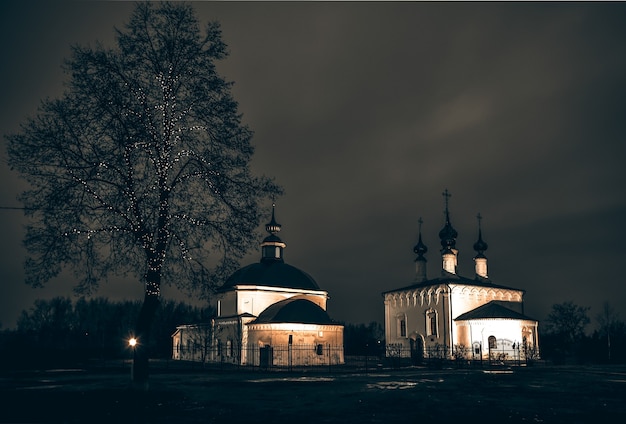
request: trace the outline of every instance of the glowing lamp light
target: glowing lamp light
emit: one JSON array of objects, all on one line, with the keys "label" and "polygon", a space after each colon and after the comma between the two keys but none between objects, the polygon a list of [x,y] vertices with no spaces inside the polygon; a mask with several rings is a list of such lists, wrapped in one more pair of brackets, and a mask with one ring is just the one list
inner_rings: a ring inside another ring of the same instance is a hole
[{"label": "glowing lamp light", "polygon": [[133,337],[134,338],[130,338],[128,342],[129,346],[133,347],[134,348],[137,344],[137,339]]}]

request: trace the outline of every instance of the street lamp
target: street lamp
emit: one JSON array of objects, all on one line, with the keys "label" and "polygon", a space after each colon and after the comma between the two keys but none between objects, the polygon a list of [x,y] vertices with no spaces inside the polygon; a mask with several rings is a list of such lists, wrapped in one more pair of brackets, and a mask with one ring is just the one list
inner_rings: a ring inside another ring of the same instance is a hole
[{"label": "street lamp", "polygon": [[128,345],[132,348],[133,352],[133,358],[131,364],[131,380],[134,380],[134,365],[136,358],[136,347],[138,343],[137,339],[135,337],[131,337],[128,341]]}]

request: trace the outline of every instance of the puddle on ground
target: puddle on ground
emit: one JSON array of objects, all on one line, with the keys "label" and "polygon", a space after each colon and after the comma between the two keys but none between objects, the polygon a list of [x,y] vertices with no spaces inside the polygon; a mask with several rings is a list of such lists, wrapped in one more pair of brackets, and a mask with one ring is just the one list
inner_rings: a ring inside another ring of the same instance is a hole
[{"label": "puddle on ground", "polygon": [[258,383],[262,383],[282,381],[287,382],[328,382],[335,381],[335,378],[329,377],[288,377],[286,378],[277,378],[259,379],[249,380],[246,382]]},{"label": "puddle on ground", "polygon": [[40,386],[32,386],[18,387],[14,389],[16,390],[31,390],[50,389],[54,389],[62,387],[61,385],[44,385]]},{"label": "puddle on ground", "polygon": [[434,380],[430,379],[422,379],[417,381],[387,381],[375,383],[370,383],[366,385],[366,389],[383,390],[400,390],[412,388],[416,387],[419,383],[441,383],[445,380],[439,379]]}]

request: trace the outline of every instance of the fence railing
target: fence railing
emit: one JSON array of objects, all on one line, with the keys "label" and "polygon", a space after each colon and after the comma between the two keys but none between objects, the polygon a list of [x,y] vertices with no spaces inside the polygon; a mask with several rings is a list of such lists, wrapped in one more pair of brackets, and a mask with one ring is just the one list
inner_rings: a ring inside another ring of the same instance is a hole
[{"label": "fence railing", "polygon": [[335,365],[344,364],[344,353],[343,346],[336,346],[325,344],[297,344],[264,346],[252,345],[238,346],[234,344],[225,347],[219,346],[209,346],[205,347],[198,345],[182,346],[174,352],[173,359],[207,363],[219,363],[254,366],[267,368],[272,367],[313,366]]},{"label": "fence railing", "polygon": [[286,368],[320,366],[333,366],[342,365],[346,367],[366,368],[399,367],[415,365],[438,366],[447,362],[454,366],[462,366],[466,364],[481,365],[517,365],[528,364],[538,359],[527,349],[492,349],[476,351],[462,346],[448,347],[441,345],[429,346],[420,351],[399,345],[389,345],[377,355],[349,356],[345,355],[343,346],[336,346],[324,344],[298,344],[263,346],[253,345],[202,346],[197,344],[187,346],[181,346],[174,352],[173,359],[206,364],[215,364],[245,366],[264,368]]},{"label": "fence railing", "polygon": [[527,363],[539,359],[534,350],[522,346],[507,348],[500,348],[474,349],[463,346],[458,346],[450,347],[442,345],[428,346],[423,349],[418,350],[400,345],[387,345],[385,352],[385,357],[392,359],[404,359],[409,360],[414,363],[420,363],[424,361],[437,361],[448,360],[460,362],[487,362],[490,364],[516,364]]}]

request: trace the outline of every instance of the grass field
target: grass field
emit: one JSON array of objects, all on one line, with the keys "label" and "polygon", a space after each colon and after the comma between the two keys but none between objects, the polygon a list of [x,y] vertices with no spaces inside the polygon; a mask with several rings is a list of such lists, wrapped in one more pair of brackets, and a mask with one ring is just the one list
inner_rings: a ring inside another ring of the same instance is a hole
[{"label": "grass field", "polygon": [[11,372],[4,373],[0,380],[0,422],[45,423],[256,423],[394,423],[398,422],[471,423],[626,423],[626,367],[552,366],[452,369],[432,369],[421,367],[370,370],[363,372],[321,369],[265,372],[247,369],[208,369],[174,366],[155,366],[152,372],[149,392],[135,392],[130,386],[129,370],[121,367]]}]

